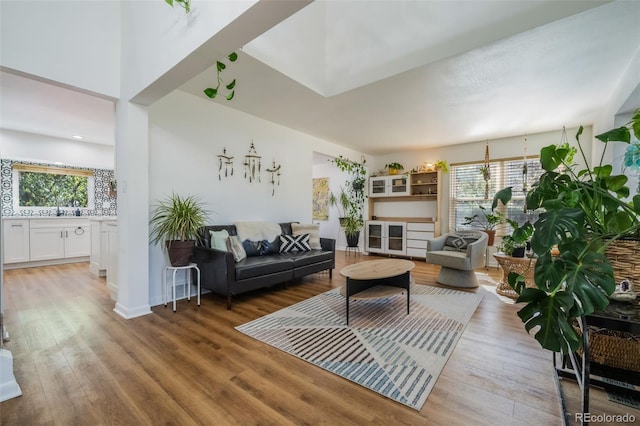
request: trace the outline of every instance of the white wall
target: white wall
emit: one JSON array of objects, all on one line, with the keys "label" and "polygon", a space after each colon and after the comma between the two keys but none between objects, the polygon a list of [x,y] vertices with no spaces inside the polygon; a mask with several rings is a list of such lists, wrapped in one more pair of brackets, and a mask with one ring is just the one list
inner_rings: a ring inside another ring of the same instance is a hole
[{"label": "white wall", "polygon": [[[485,141],[477,142],[419,151],[414,151],[375,157],[372,163],[371,170],[376,171],[383,168],[386,163],[399,162],[405,167],[404,173],[419,166],[424,162],[434,163],[439,160],[446,160],[448,164],[483,161],[485,153]],[[490,159],[518,158],[524,155],[524,135],[521,135],[489,141]],[[548,145],[560,143],[562,129],[555,131],[527,135],[527,152],[529,156],[538,155],[541,148]],[[450,178],[448,173],[442,175],[442,184],[440,220],[442,233],[448,232],[448,227]],[[592,151],[592,142],[593,138],[591,126],[585,128],[580,140],[586,155],[589,156]],[[567,132],[568,143],[576,145],[575,136],[578,128],[569,128]],[[575,158],[576,162],[582,162],[579,152]]]},{"label": "white wall", "polygon": [[[312,195],[313,151],[333,156],[343,155],[358,160],[362,154],[319,139],[180,91],[174,91],[150,107],[149,188],[151,209],[158,200],[174,192],[184,195],[198,195],[211,212],[210,224],[227,224],[243,220],[297,221],[312,223]],[[163,254],[158,246],[150,246],[150,300],[152,305],[161,303],[161,273],[164,262]],[[263,157],[261,182],[250,183],[244,177],[243,161],[253,139],[257,153]],[[228,155],[234,156],[234,176],[218,180],[218,157],[226,146]],[[274,196],[266,168],[271,168],[273,159],[281,166],[280,185],[275,187]]]},{"label": "white wall", "polygon": [[[313,166],[313,178],[328,178],[330,192],[338,196],[345,185],[345,181],[350,177],[348,173],[340,171],[336,166],[328,161],[333,157],[328,157],[324,155],[316,154],[316,162]],[[314,222],[320,224],[320,233],[322,236],[335,239],[337,248],[344,251],[346,244],[346,237],[339,223],[340,211],[337,206],[329,206],[329,217],[327,221],[315,220]],[[364,249],[363,240],[364,242],[364,228],[360,234],[360,248]],[[365,207],[364,218],[367,219],[367,203],[365,200]],[[351,160],[360,161],[358,157],[350,157]]]},{"label": "white wall", "polygon": [[[122,97],[128,100],[150,85],[199,48],[257,2],[257,0],[199,0],[191,3],[191,12],[186,15],[184,9],[177,5],[172,9],[163,1],[127,1],[123,3],[123,39],[127,41],[122,46],[123,80]],[[181,74],[190,74],[192,76],[215,64],[215,60],[220,59],[243,45],[247,40],[235,42],[235,35],[222,40],[214,46],[207,47],[207,58],[200,57],[192,63],[181,69]],[[181,83],[167,82],[169,91],[183,83],[187,77],[183,75]],[[251,31],[246,26],[244,31]]]},{"label": "white wall", "polygon": [[120,42],[121,38],[120,1],[12,1],[2,0],[0,4],[0,52],[0,64],[5,67],[115,98],[119,97],[120,85]]},{"label": "white wall", "polygon": [[114,169],[114,147],[112,146],[61,139],[4,129],[0,129],[0,157],[6,159],[46,163],[60,163],[67,166],[86,167],[104,169]]}]

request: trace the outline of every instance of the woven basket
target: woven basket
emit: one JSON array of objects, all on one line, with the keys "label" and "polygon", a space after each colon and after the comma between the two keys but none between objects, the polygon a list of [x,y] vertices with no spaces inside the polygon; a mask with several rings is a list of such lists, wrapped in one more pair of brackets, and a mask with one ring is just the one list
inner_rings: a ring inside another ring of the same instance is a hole
[{"label": "woven basket", "polygon": [[629,279],[633,284],[633,291],[640,293],[640,240],[616,240],[606,248],[605,255],[613,266],[614,272],[614,277],[617,284],[625,279]]},{"label": "woven basket", "polygon": [[[590,360],[599,364],[632,371],[640,372],[640,337],[626,332],[615,331],[588,326],[589,340]],[[580,336],[580,332],[576,327],[576,330]],[[582,355],[582,349],[578,352]]]}]

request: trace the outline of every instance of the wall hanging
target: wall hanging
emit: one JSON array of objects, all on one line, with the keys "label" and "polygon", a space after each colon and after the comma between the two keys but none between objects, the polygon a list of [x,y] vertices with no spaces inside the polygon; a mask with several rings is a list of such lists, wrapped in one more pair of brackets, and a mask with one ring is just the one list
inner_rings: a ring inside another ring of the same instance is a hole
[{"label": "wall hanging", "polygon": [[485,182],[485,194],[484,198],[487,199],[489,198],[489,182],[491,178],[490,172],[489,149],[488,142],[487,140],[485,150],[485,156],[484,165],[480,167],[480,171],[482,175]]},{"label": "wall hanging", "polygon": [[[523,185],[523,194],[526,200],[528,189],[528,176],[527,153],[527,134],[525,134],[524,139],[524,151],[522,171]],[[527,213],[526,201],[522,212]]]},{"label": "wall hanging", "polygon": [[227,148],[223,148],[223,154],[217,156],[219,160],[219,180],[221,180],[223,166],[224,168],[224,174],[225,178],[229,176],[233,176],[233,162],[234,156],[227,156],[226,149]]},{"label": "wall hanging", "polygon": [[249,151],[247,155],[245,155],[244,165],[245,173],[245,179],[248,178],[250,183],[256,180],[261,183],[260,177],[261,167],[261,156],[258,155],[252,140]]},{"label": "wall hanging", "polygon": [[273,160],[273,164],[271,169],[267,168],[266,171],[270,173],[270,178],[271,176],[270,182],[272,186],[272,197],[275,193],[275,185],[279,186],[281,172],[280,174],[281,165],[276,165],[275,160]]}]

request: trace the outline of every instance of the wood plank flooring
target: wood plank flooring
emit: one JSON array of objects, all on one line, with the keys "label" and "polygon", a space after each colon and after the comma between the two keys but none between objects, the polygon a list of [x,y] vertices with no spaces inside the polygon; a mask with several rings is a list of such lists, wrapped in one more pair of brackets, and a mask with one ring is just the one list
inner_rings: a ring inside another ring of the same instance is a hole
[{"label": "wood plank flooring", "polygon": [[[15,373],[24,395],[0,404],[1,425],[151,425],[164,424],[187,425],[364,425],[562,425],[562,416],[552,372],[551,355],[527,335],[516,313],[519,307],[505,302],[495,295],[495,286],[502,273],[494,269],[481,271],[481,287],[473,290],[484,297],[420,413],[237,332],[233,327],[344,284],[344,279],[338,272],[345,265],[374,258],[336,253],[337,267],[331,280],[327,273],[314,274],[289,285],[285,290],[282,286],[234,298],[233,311],[226,311],[224,298],[206,293],[198,309],[194,301],[179,301],[177,313],[163,306],[154,307],[152,314],[126,321],[115,313],[104,279],[90,276],[87,263],[5,271],[5,322],[12,339],[5,346],[13,353]],[[435,285],[438,268],[417,260],[412,275],[418,284]],[[625,413],[632,409],[600,401],[599,409]]]}]

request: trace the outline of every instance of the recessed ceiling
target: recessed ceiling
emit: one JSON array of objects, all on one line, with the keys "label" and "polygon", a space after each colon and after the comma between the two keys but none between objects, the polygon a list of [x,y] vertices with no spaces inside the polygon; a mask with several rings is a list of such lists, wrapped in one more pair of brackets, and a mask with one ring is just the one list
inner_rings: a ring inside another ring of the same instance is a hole
[{"label": "recessed ceiling", "polygon": [[[237,78],[236,96],[232,101],[218,100],[214,102],[368,154],[382,154],[539,132],[593,123],[609,99],[640,46],[640,8],[635,1],[600,2],[594,1],[384,1],[317,0],[248,44],[240,53],[240,59],[225,70],[227,78]],[[115,136],[114,101],[6,72],[0,72],[0,128],[66,139],[81,134],[86,142],[114,145]],[[207,69],[179,89],[204,98],[202,90],[211,85],[215,70]],[[638,87],[625,104],[625,109],[637,108]]]},{"label": "recessed ceiling", "polygon": [[[388,1],[381,2],[317,1],[249,44],[226,73],[238,81],[235,99],[214,101],[279,124],[370,154],[380,154],[560,129],[564,126],[589,125],[593,123],[628,67],[640,44],[640,9],[637,2],[554,2],[522,1],[422,2]],[[202,89],[211,85],[212,70],[207,70],[180,88],[202,98]]]}]

